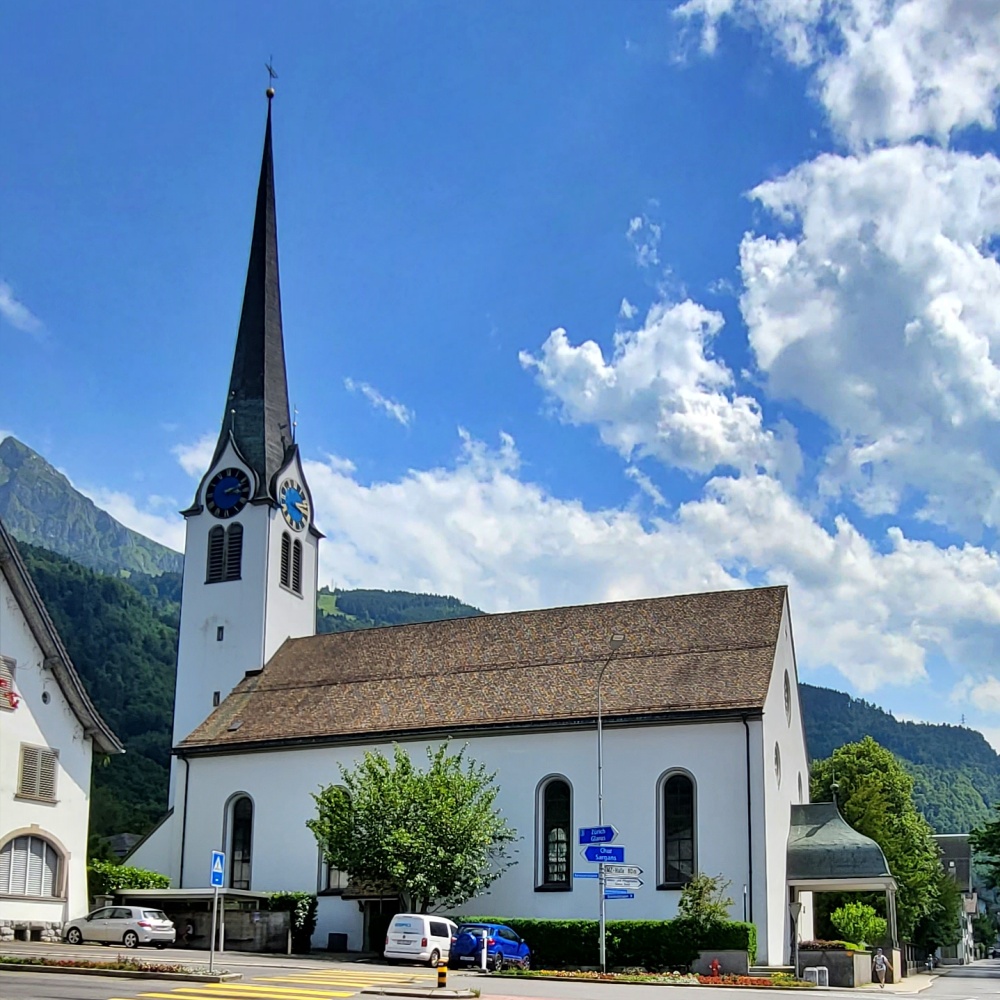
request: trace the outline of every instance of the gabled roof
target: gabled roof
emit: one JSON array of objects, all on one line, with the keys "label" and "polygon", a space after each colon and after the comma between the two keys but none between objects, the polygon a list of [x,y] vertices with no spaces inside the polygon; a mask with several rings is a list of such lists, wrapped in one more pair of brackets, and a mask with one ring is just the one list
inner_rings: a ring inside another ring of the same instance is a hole
[{"label": "gabled roof", "polygon": [[230,439],[257,477],[256,498],[274,498],[273,479],[290,458],[294,448],[288,397],[280,298],[271,121],[271,101],[269,96],[266,127],[244,296],[230,381],[218,443],[210,468],[218,461]]},{"label": "gabled roof", "polygon": [[263,669],[248,675],[211,716],[179,745],[182,752],[228,750],[411,737],[418,733],[462,733],[492,729],[555,728],[594,724],[598,671],[609,658],[609,637],[616,632],[626,636],[603,680],[603,707],[606,718],[638,724],[660,720],[761,712],[767,692],[786,598],[786,587],[772,587],[501,614],[299,638],[286,641]]},{"label": "gabled roof", "polygon": [[64,696],[96,748],[107,754],[124,753],[124,748],[92,703],[49,615],[13,538],[0,520],[0,571],[9,585],[35,639],[43,653],[45,666],[51,670]]}]

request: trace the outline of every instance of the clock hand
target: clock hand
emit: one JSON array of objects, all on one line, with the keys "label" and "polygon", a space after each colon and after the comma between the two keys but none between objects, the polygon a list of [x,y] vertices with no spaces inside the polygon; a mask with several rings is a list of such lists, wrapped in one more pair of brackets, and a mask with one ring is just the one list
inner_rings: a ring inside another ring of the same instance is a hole
[{"label": "clock hand", "polygon": [[300,513],[304,515],[308,513],[309,508],[308,503],[304,502],[299,503],[294,503],[293,505]]}]

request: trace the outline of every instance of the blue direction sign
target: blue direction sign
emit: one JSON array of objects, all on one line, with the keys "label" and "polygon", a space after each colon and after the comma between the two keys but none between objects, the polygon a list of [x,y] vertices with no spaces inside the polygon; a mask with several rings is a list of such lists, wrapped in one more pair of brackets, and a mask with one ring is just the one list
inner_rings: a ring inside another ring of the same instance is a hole
[{"label": "blue direction sign", "polygon": [[606,890],[604,896],[605,900],[616,899],[635,899],[635,894],[631,892],[611,889],[613,890]]},{"label": "blue direction sign", "polygon": [[602,826],[587,828],[579,828],[579,843],[582,845],[607,843],[613,841],[617,835],[618,831],[611,825]]},{"label": "blue direction sign", "polygon": [[593,879],[597,879],[599,876],[598,872],[573,872],[573,878]]},{"label": "blue direction sign", "polygon": [[211,886],[216,887],[224,887],[225,857],[224,852],[218,851],[213,851],[211,865]]},{"label": "blue direction sign", "polygon": [[613,846],[603,845],[592,845],[587,847],[581,852],[587,861],[592,862],[597,862],[624,863],[625,859],[625,847],[617,845]]}]

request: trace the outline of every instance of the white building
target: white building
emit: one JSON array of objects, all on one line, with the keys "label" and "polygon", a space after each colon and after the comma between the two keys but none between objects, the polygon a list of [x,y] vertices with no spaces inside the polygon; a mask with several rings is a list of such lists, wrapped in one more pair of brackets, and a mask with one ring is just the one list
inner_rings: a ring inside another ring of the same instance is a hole
[{"label": "white building", "polygon": [[122,753],[122,746],[94,708],[44,606],[12,538],[0,522],[0,940],[18,936],[47,938],[58,935],[62,923],[87,911],[86,863],[92,755]]},{"label": "white building", "polygon": [[472,901],[464,909],[510,916],[595,917],[598,906],[596,883],[572,878],[585,863],[578,859],[576,828],[597,822],[596,731],[598,673],[608,660],[611,634],[626,636],[604,676],[605,820],[617,826],[630,863],[643,867],[645,884],[633,900],[608,902],[611,918],[663,918],[675,915],[681,887],[693,872],[720,873],[732,883],[733,917],[757,923],[762,963],[783,963],[790,952],[789,893],[785,872],[791,805],[808,800],[808,772],[787,593],[780,587],[535,611],[315,637],[318,532],[312,522],[310,497],[289,418],[280,309],[269,104],[266,135],[244,303],[220,437],[214,458],[189,509],[175,711],[175,743],[169,815],[131,855],[131,862],[169,873],[178,888],[205,886],[211,850],[226,850],[230,887],[255,890],[322,890],[316,945],[325,946],[328,932],[346,933],[351,948],[365,947],[367,922],[382,902],[357,898],[336,873],[324,872],[316,843],[304,822],[315,814],[311,794],[370,749],[400,743],[417,758],[445,738],[469,743],[469,754],[499,773],[501,809],[521,835],[519,863],[495,883],[488,898]]}]

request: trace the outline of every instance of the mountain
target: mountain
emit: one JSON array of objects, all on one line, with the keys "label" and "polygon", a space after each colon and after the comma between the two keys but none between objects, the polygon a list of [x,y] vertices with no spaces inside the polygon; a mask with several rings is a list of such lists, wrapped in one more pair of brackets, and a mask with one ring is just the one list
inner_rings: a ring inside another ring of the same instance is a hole
[{"label": "mountain", "polygon": [[135,571],[153,575],[165,572],[180,572],[183,558],[180,554],[124,526],[75,489],[67,478],[31,449],[10,435],[0,442],[0,516],[15,539],[37,545],[66,556],[83,565],[110,574]]},{"label": "mountain", "polygon": [[317,605],[317,633],[339,632],[379,626],[443,620],[482,615],[482,611],[451,597],[397,591],[328,589],[324,587],[319,590]]},{"label": "mountain", "polygon": [[827,757],[838,747],[870,735],[899,758],[914,779],[914,797],[918,808],[937,833],[964,833],[992,818],[991,803],[1000,802],[1000,757],[979,731],[961,726],[900,721],[873,704],[830,689],[801,684],[800,690],[808,747],[812,760]]}]

